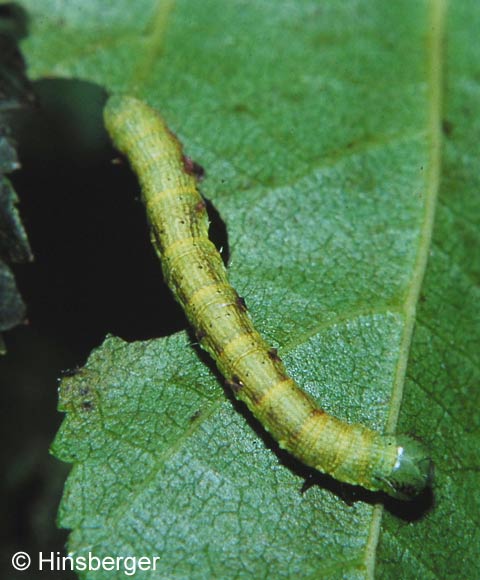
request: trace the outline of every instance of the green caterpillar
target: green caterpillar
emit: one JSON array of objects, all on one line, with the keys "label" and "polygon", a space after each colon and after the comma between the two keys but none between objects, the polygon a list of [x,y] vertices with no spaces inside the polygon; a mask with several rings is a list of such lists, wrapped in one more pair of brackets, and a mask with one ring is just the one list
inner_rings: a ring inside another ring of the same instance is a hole
[{"label": "green caterpillar", "polygon": [[181,145],[157,112],[140,100],[130,97],[113,96],[108,100],[104,113],[105,124],[116,148],[126,155],[140,182],[144,202],[151,227],[153,244],[161,261],[165,279],[194,329],[201,345],[213,358],[238,399],[242,400],[278,443],[305,464],[344,482],[383,492],[400,499],[411,499],[431,482],[432,462],[422,445],[411,438],[383,435],[360,424],[348,424],[326,413],[288,375],[275,350],[268,345],[254,328],[243,301],[230,284],[220,255],[208,236],[208,222],[205,203],[197,189],[196,180],[185,161]]}]

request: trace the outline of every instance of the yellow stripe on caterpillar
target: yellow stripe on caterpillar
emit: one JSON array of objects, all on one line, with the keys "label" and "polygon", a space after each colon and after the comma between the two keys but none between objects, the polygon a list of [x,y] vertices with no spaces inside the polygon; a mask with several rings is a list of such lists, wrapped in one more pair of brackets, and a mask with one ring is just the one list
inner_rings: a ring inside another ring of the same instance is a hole
[{"label": "yellow stripe on caterpillar", "polygon": [[154,209],[157,203],[164,198],[171,196],[184,195],[191,195],[197,197],[198,195],[197,191],[190,186],[182,186],[174,188],[167,189],[151,194],[145,202],[149,205],[146,207],[153,206]]}]

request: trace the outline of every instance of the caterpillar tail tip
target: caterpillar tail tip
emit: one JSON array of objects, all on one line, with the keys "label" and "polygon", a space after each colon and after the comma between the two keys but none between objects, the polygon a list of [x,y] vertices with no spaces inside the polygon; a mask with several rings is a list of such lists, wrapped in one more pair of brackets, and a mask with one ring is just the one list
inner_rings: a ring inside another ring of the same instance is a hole
[{"label": "caterpillar tail tip", "polygon": [[397,460],[389,476],[385,480],[384,491],[389,495],[396,499],[407,500],[412,500],[427,488],[431,486],[434,478],[434,464],[425,446],[420,442],[408,436],[401,436],[397,438]]}]

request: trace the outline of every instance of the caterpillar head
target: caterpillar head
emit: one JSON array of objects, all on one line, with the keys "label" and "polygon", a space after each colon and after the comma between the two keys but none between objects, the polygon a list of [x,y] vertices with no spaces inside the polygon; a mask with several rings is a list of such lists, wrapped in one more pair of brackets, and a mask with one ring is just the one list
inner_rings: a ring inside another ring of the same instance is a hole
[{"label": "caterpillar head", "polygon": [[428,486],[432,483],[434,468],[433,463],[425,447],[418,441],[407,436],[401,436],[396,438],[397,455],[396,463],[388,476],[383,478],[383,490],[391,496],[397,499],[408,500],[412,499],[420,493]]}]

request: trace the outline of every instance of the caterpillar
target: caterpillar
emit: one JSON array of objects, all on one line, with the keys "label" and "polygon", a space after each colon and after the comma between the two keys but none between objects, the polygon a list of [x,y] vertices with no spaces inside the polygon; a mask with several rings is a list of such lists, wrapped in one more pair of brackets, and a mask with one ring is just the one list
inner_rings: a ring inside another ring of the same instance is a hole
[{"label": "caterpillar", "polygon": [[156,110],[134,97],[113,95],[109,98],[104,109],[104,123],[115,147],[126,156],[138,177],[151,231],[152,243],[161,261],[164,278],[177,300],[183,308],[200,344],[211,356],[236,397],[245,403],[253,414],[280,445],[303,463],[348,484],[358,485],[370,490],[384,492],[397,499],[412,499],[431,483],[433,464],[422,444],[414,439],[406,436],[385,435],[359,424],[349,424],[328,414],[290,378],[276,351],[267,344],[254,327],[243,300],[229,283],[221,256],[208,236],[208,220],[205,203],[197,188],[196,178],[179,142]]}]

